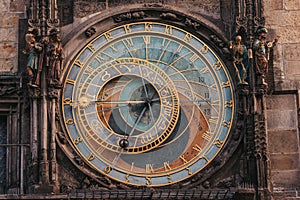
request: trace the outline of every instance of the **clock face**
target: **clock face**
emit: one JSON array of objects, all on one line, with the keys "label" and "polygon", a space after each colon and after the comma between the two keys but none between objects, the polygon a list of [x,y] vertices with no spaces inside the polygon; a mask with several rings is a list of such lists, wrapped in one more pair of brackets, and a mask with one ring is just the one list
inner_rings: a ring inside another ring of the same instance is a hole
[{"label": "clock face", "polygon": [[213,160],[223,147],[228,137],[233,122],[234,106],[233,85],[224,64],[208,45],[190,33],[174,26],[153,22],[140,22],[119,26],[100,35],[86,45],[80,52],[67,71],[62,92],[62,111],[65,127],[74,148],[88,164],[96,170],[112,179],[131,185],[140,186],[164,186],[184,180],[199,172]]}]

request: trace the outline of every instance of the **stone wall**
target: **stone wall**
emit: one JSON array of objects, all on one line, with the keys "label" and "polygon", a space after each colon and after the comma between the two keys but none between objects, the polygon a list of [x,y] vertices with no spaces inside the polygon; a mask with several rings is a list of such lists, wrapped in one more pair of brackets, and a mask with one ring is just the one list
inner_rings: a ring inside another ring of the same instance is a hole
[{"label": "stone wall", "polygon": [[300,87],[300,69],[299,67],[300,59],[300,1],[299,0],[264,0],[264,13],[266,20],[266,25],[270,32],[270,37],[280,36],[279,42],[276,48],[274,53],[275,57],[274,64],[275,85],[277,90],[298,90]]},{"label": "stone wall", "polygon": [[24,1],[20,0],[15,1],[7,0],[2,0],[0,4],[0,73],[16,73],[18,70],[18,55],[19,51],[18,46],[18,37],[19,19],[24,17]]},{"label": "stone wall", "polygon": [[275,92],[271,95],[267,96],[267,118],[268,140],[268,148],[270,157],[271,171],[271,180],[273,184],[275,199],[300,198],[297,194],[300,187],[300,161],[299,126],[298,118],[299,104],[300,72],[300,0],[264,0],[264,13],[266,20],[266,27],[270,30],[269,39],[273,39],[276,35],[280,36],[279,42],[274,49],[274,74]]}]

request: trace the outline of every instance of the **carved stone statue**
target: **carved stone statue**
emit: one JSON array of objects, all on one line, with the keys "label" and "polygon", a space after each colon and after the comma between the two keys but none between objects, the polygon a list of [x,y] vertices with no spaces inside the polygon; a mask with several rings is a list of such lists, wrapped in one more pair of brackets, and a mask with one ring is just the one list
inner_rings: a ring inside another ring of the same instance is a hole
[{"label": "carved stone statue", "polygon": [[57,30],[52,30],[49,37],[49,41],[47,45],[46,59],[47,61],[46,65],[48,66],[48,76],[49,84],[56,87],[60,87],[61,86],[60,79],[62,71],[62,62],[64,58],[63,52],[62,45],[59,33]]},{"label": "carved stone statue", "polygon": [[25,35],[26,47],[27,48],[22,51],[23,54],[27,55],[27,60],[26,71],[29,77],[29,81],[28,85],[34,87],[38,87],[39,83],[39,78],[37,78],[39,75],[39,68],[43,66],[42,65],[40,55],[43,49],[42,44],[36,41],[36,36],[32,33],[30,32]]},{"label": "carved stone statue", "polygon": [[265,76],[268,70],[268,65],[270,49],[275,46],[278,41],[278,38],[275,39],[271,42],[267,42],[266,40],[266,36],[268,32],[268,30],[264,27],[259,27],[256,32],[256,38],[253,44],[253,47],[255,59],[255,64],[258,75],[260,75],[262,79],[262,83],[266,85],[265,80]]},{"label": "carved stone statue", "polygon": [[246,46],[241,43],[242,41],[242,37],[238,35],[239,36],[236,36],[234,44],[231,43],[230,45],[230,49],[232,49],[233,57],[233,64],[235,68],[239,83],[240,84],[246,84],[248,83],[244,80],[247,78],[248,62],[248,52]]}]

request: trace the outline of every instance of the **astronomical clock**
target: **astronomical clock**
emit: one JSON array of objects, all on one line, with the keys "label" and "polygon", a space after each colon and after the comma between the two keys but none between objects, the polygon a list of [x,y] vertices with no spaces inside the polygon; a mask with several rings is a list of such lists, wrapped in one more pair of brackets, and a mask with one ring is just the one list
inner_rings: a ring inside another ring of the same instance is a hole
[{"label": "astronomical clock", "polygon": [[86,171],[92,171],[97,176],[103,176],[109,179],[130,186],[158,187],[169,186],[188,180],[212,165],[211,164],[225,148],[235,120],[235,113],[236,101],[234,84],[227,67],[215,50],[205,40],[191,32],[173,24],[151,21],[141,21],[124,23],[109,29],[105,30],[89,40],[79,49],[65,71],[60,98],[61,125],[67,136],[69,143],[69,150],[82,160],[86,167]]}]

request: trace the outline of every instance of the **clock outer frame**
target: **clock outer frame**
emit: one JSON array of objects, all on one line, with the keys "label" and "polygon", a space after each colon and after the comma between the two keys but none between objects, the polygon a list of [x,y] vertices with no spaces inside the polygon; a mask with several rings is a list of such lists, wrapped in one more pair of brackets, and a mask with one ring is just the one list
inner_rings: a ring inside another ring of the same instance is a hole
[{"label": "clock outer frame", "polygon": [[[176,7],[176,11],[170,8],[156,7],[158,8],[136,6],[135,8],[126,10],[118,10],[116,7],[109,15],[101,14],[97,14],[84,22],[79,24],[71,32],[67,32],[62,38],[65,55],[64,70],[62,76],[63,83],[67,73],[78,53],[91,41],[99,35],[111,29],[128,23],[150,21],[173,25],[186,31],[190,32],[201,40],[210,47],[223,62],[228,71],[232,81],[233,87],[236,91],[237,82],[234,76],[235,72],[230,62],[228,50],[225,45],[228,41],[225,36],[226,34],[219,29],[214,23],[204,17],[193,17]],[[217,155],[206,167],[196,174],[189,178],[179,183],[165,186],[162,187],[171,188],[178,188],[178,186],[185,188],[191,188],[195,187],[203,182],[219,171],[233,155],[236,151],[241,141],[240,129],[236,128],[238,124],[242,123],[242,119],[237,117],[241,106],[238,97],[237,92],[234,90],[235,105],[236,109],[234,110],[232,127],[224,145]],[[115,185],[121,185],[116,181],[108,179],[90,166],[86,164],[74,150],[73,142],[68,138],[62,115],[61,98],[58,99],[58,112],[59,120],[57,124],[59,130],[66,137],[66,142],[62,142],[57,136],[56,140],[58,145],[74,166],[100,184],[104,187],[111,188],[111,182]],[[145,13],[145,17],[135,19],[116,21],[122,14],[140,12]],[[85,32],[92,27],[95,29],[96,33],[90,37],[87,37]],[[191,21],[199,25],[199,29],[188,25],[186,21]],[[162,15],[169,13],[173,14],[177,18],[163,18]],[[218,38],[218,40],[212,40],[212,38]]]}]

